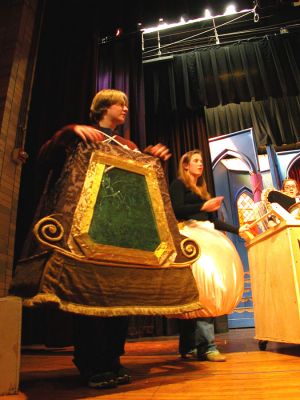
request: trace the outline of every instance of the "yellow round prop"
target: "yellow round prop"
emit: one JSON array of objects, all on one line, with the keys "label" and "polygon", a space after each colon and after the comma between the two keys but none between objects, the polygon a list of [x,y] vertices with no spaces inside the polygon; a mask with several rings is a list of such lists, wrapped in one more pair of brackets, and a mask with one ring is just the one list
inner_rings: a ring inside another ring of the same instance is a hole
[{"label": "yellow round prop", "polygon": [[[204,308],[196,311],[185,313],[175,317],[186,319],[204,317],[218,316],[231,313],[240,301],[242,297],[244,289],[244,274],[242,262],[235,247],[232,242],[225,234],[210,227],[203,223],[195,221],[191,224],[185,226],[180,231],[181,234],[194,240],[199,244],[201,256],[192,266],[193,275],[196,281],[199,292],[199,300]],[[208,223],[211,227],[213,225]]]}]

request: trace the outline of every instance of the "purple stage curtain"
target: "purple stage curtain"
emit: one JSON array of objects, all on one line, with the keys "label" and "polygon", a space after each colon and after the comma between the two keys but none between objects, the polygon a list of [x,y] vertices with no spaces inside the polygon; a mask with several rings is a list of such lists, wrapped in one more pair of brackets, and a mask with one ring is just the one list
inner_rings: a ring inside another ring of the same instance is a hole
[{"label": "purple stage curtain", "polygon": [[137,31],[135,34],[114,39],[106,43],[98,43],[97,47],[96,82],[96,91],[106,88],[112,88],[122,90],[128,95],[129,103],[129,116],[123,128],[123,136],[133,141],[142,149],[146,147],[145,126],[144,83],[143,79],[142,56],[141,33]]}]

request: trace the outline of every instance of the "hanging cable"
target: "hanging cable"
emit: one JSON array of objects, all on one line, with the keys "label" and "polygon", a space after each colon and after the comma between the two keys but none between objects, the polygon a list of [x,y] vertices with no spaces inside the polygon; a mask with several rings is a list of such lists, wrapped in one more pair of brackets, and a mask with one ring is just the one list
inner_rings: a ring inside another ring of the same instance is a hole
[{"label": "hanging cable", "polygon": [[253,18],[254,22],[256,23],[258,22],[260,17],[259,16],[259,15],[256,10],[257,10],[257,9],[259,5],[258,0],[254,0],[253,3],[253,15],[254,13]]},{"label": "hanging cable", "polygon": [[158,52],[156,53],[160,56],[161,55],[161,51],[160,38],[160,33],[161,32],[157,31],[157,38],[158,48],[157,46]]},{"label": "hanging cable", "polygon": [[214,31],[216,42],[216,44],[220,44],[220,42],[218,34],[216,27],[214,18],[212,19],[213,23]]}]

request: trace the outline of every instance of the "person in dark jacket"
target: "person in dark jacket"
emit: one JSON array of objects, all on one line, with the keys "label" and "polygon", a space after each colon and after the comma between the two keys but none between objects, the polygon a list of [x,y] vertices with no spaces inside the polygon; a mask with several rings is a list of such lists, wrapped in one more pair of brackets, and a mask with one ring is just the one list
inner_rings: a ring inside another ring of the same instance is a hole
[{"label": "person in dark jacket", "polygon": [[[246,226],[239,228],[216,218],[214,212],[220,208],[223,198],[222,196],[212,197],[208,191],[207,187],[203,174],[204,167],[201,151],[196,149],[185,153],[180,159],[178,171],[178,178],[173,181],[170,186],[170,195],[174,212],[178,222],[185,221],[202,221],[206,224],[208,220],[217,230],[226,231],[237,234],[245,230]],[[185,319],[178,319],[179,327],[179,352],[183,358],[195,357],[199,360],[204,360],[216,362],[226,361],[226,357],[220,353],[216,346],[214,332],[214,317],[209,318]]]}]

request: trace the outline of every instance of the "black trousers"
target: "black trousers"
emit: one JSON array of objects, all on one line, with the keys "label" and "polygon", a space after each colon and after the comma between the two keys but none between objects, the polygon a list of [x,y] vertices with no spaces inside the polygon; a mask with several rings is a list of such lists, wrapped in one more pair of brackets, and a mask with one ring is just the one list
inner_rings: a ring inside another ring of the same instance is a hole
[{"label": "black trousers", "polygon": [[120,366],[120,356],[124,354],[124,350],[128,329],[128,325],[129,321],[128,317],[113,317],[109,318],[85,316],[81,315],[74,315],[74,363],[85,378],[100,372],[117,371]]}]

